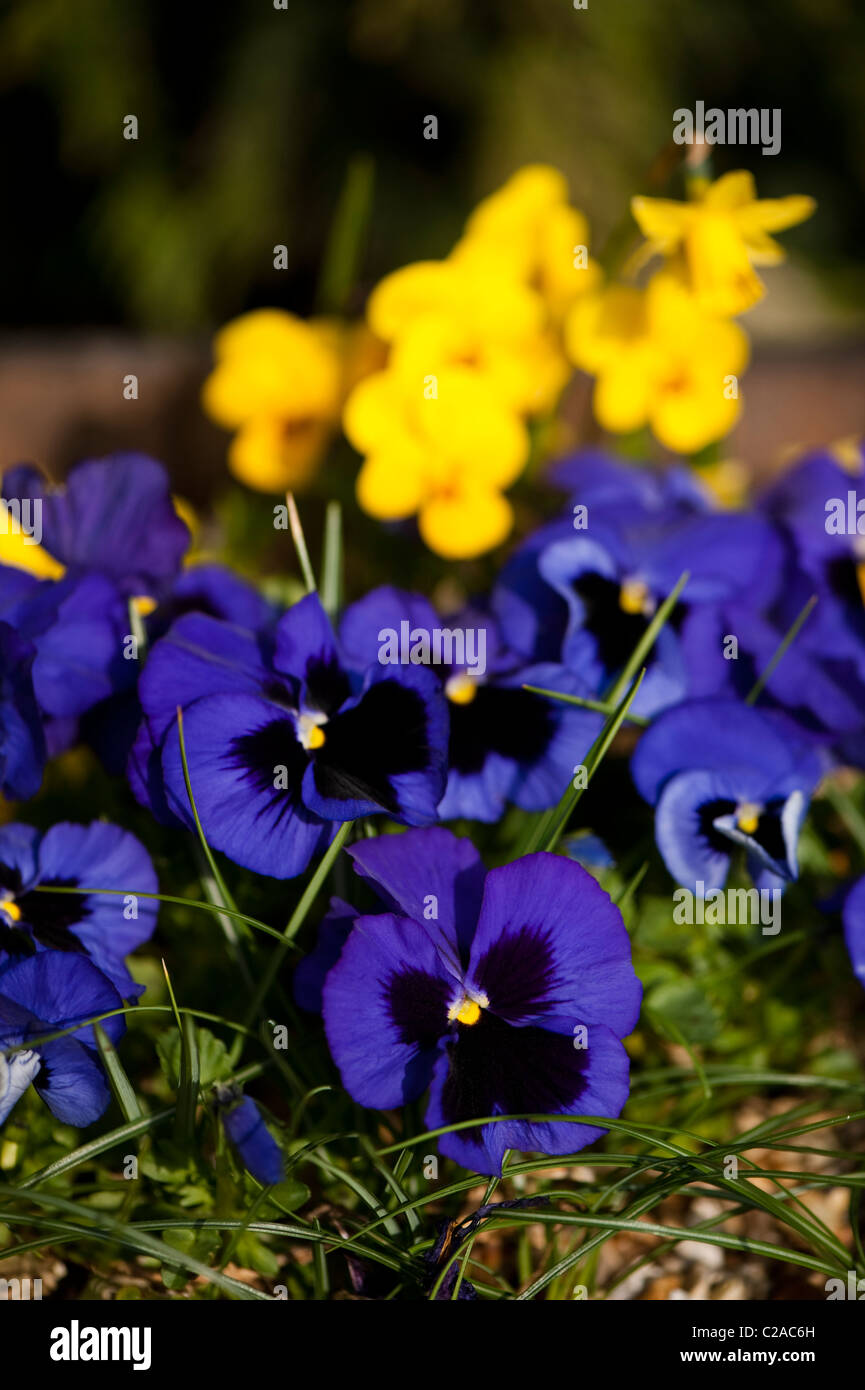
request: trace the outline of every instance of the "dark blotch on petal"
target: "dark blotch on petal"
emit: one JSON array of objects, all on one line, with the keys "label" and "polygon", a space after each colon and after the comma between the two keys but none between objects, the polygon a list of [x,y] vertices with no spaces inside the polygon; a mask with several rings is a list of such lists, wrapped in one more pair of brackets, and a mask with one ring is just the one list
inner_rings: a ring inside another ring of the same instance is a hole
[{"label": "dark blotch on petal", "polygon": [[385,985],[388,1007],[402,1043],[419,1046],[423,1049],[433,1048],[447,1029],[448,1001],[454,989],[444,980],[420,970],[394,971]]},{"label": "dark blotch on petal", "polygon": [[620,588],[619,583],[595,573],[587,572],[577,577],[573,584],[574,590],[586,609],[584,625],[592,634],[596,640],[601,661],[607,670],[616,671],[623,667],[648,627],[649,621],[643,614],[625,614],[620,605]]},{"label": "dark blotch on petal", "polygon": [[[47,948],[63,951],[86,953],[86,947],[73,933],[71,929],[84,923],[90,914],[86,899],[79,894],[44,894],[33,891],[20,895],[16,900],[21,913],[21,921],[29,927],[37,941]],[[72,878],[44,880],[41,886],[54,888],[77,887],[79,880]]]},{"label": "dark blotch on petal", "polygon": [[774,862],[782,866],[787,866],[787,846],[785,845],[781,820],[781,815],[785,803],[783,798],[773,798],[767,804],[759,819],[757,829],[751,838],[767,853]]},{"label": "dark blotch on petal", "polygon": [[555,987],[554,960],[545,931],[539,927],[524,926],[519,932],[504,937],[490,948],[479,961],[474,977],[478,987],[487,994],[492,1012],[506,1019],[551,1011],[557,1006],[553,993]]},{"label": "dark blotch on petal", "polygon": [[532,764],[544,754],[555,732],[556,720],[549,702],[526,691],[508,687],[480,686],[473,700],[465,705],[450,703],[450,731],[449,764],[463,774],[480,772],[488,753],[496,753],[522,764]]},{"label": "dark blotch on petal", "polygon": [[399,801],[390,779],[397,775],[425,770],[430,764],[431,754],[428,742],[426,706],[420,694],[394,681],[382,681],[369,688],[358,705],[337,715],[326,726],[326,742],[313,755],[316,789],[322,797],[339,800],[364,800],[373,802],[393,814],[399,814]]},{"label": "dark blotch on petal", "polygon": [[699,817],[700,833],[702,837],[714,851],[727,856],[731,853],[731,840],[713,825],[713,821],[719,817],[735,813],[736,803],[730,800],[720,798],[703,803],[699,808],[698,813]]},{"label": "dark blotch on petal", "polygon": [[318,657],[310,658],[306,668],[306,704],[329,716],[333,715],[350,698],[351,690],[349,680],[335,658],[331,656],[327,658]]},{"label": "dark blotch on petal", "polygon": [[[279,818],[288,814],[300,799],[300,787],[307,764],[307,754],[297,739],[293,721],[288,718],[277,718],[252,733],[240,735],[233,740],[227,758],[230,766],[242,768],[254,790],[269,794],[268,810],[279,808]],[[274,786],[275,769],[285,766],[287,786],[281,789]]]},{"label": "dark blotch on petal", "polygon": [[[448,1045],[449,1072],[442,1091],[442,1112],[446,1124],[498,1114],[555,1113],[573,1110],[585,1086],[584,1071],[588,1063],[588,1049],[575,1049],[571,1035],[555,1034],[537,1027],[513,1027],[486,1010],[475,1025],[459,1028],[456,1040]],[[480,1129],[460,1131],[469,1142],[480,1144]]]}]

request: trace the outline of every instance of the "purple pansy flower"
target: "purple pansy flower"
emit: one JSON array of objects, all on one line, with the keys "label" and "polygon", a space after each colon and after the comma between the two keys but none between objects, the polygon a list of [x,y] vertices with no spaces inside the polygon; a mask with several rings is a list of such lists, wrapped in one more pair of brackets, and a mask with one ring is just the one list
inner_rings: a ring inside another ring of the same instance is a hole
[{"label": "purple pansy flower", "polygon": [[76,464],[61,487],[52,487],[38,469],[26,464],[7,471],[3,477],[3,499],[40,505],[42,522],[41,546],[74,578],[94,574],[104,574],[124,598],[146,596],[157,599],[168,592],[189,542],[189,530],[175,511],[166,472],[162,465],[143,454],[122,453]]},{"label": "purple pansy flower", "polygon": [[[92,1026],[81,1027],[63,1037],[42,1043],[39,1038],[122,1007],[121,997],[106,976],[87,958],[49,950],[0,967],[0,1124],[32,1082],[54,1115],[63,1123],[81,1127],[98,1119],[108,1105],[109,1090],[98,1055]],[[101,1026],[111,1041],[116,1042],[126,1029],[123,1015],[103,1019]]]},{"label": "purple pansy flower", "polygon": [[[438,828],[368,840],[350,850],[359,872],[372,879],[398,906],[397,912],[359,917],[324,985],[324,1020],[329,1044],[347,1090],[360,1105],[390,1109],[430,1091],[425,1120],[431,1129],[495,1115],[526,1114],[618,1116],[628,1096],[628,1058],[621,1041],[635,1026],[642,990],[632,968],[629,941],[620,913],[594,879],[577,864],[552,854],[538,853],[486,873],[473,844]],[[517,1119],[464,1128],[441,1137],[440,1151],[472,1170],[499,1174],[506,1148],[560,1154],[575,1152],[605,1132],[602,1126]]]},{"label": "purple pansy flower", "polygon": [[544,810],[558,802],[574,770],[600,731],[603,719],[595,713],[525,691],[525,684],[585,697],[592,692],[580,676],[551,661],[527,666],[503,644],[495,619],[484,610],[468,607],[450,616],[441,617],[423,597],[384,585],[349,607],[340,624],[340,641],[349,658],[357,664],[373,660],[381,646],[381,633],[394,631],[408,648],[411,631],[447,633],[450,639],[463,638],[462,661],[456,656],[458,641],[452,642],[451,659],[431,666],[442,684],[449,710],[448,783],[439,811],[440,820],[463,817],[486,822],[498,821],[509,801],[528,811]]},{"label": "purple pansy flower", "polygon": [[658,848],[673,879],[693,891],[723,888],[735,849],[744,849],[749,873],[759,889],[782,889],[797,876],[796,843],[821,769],[818,757],[786,717],[724,699],[689,700],[662,714],[642,736],[630,764],[634,781],[643,798],[655,807],[655,831]]},{"label": "purple pansy flower", "polygon": [[[29,825],[13,824],[0,828],[0,969],[8,961],[50,950],[66,957],[89,957],[125,999],[139,996],[143,987],[135,984],[125,964],[125,957],[153,934],[159,902],[137,895],[159,891],[156,876],[148,853],[134,835],[110,824],[95,821],[89,826],[58,822],[43,834]],[[116,893],[39,893],[38,887],[114,889]]]},{"label": "purple pansy flower", "polygon": [[372,662],[360,674],[346,665],[318,596],[311,593],[291,608],[278,623],[272,638],[199,615],[184,616],[152,650],[139,687],[144,720],[130,760],[129,776],[135,793],[159,815],[191,823],[175,709],[182,706],[190,782],[208,842],[248,869],[279,878],[296,876],[331,838],[337,823],[381,812],[412,825],[432,823],[445,786],[447,711],[437,679],[423,667],[393,668]]}]

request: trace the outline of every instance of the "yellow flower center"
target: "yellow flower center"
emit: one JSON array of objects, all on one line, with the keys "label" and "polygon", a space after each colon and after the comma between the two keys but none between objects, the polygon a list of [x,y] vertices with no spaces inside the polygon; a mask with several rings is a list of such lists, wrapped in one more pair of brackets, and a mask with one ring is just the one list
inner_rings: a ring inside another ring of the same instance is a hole
[{"label": "yellow flower center", "polygon": [[477,684],[467,673],[459,673],[451,676],[445,684],[445,693],[448,700],[458,705],[467,705],[475,699],[477,692]]},{"label": "yellow flower center", "polygon": [[157,600],[148,595],[139,595],[133,597],[130,601],[133,608],[138,616],[145,618],[151,614],[157,607]]},{"label": "yellow flower center", "polygon": [[325,744],[326,738],[324,731],[319,725],[315,725],[308,732],[306,745],[309,750],[315,750],[320,748]]},{"label": "yellow flower center", "polygon": [[451,1007],[448,1013],[448,1021],[457,1022],[466,1026],[472,1026],[478,1022],[481,1016],[482,1009],[488,1007],[489,1001],[486,995],[481,994],[474,998],[464,995]]},{"label": "yellow flower center", "polygon": [[737,809],[737,827],[748,835],[754,835],[759,825],[761,807],[752,803],[745,803]]},{"label": "yellow flower center", "polygon": [[855,566],[857,583],[861,599],[865,606],[865,563],[860,563]]},{"label": "yellow flower center", "polygon": [[645,614],[652,611],[653,605],[648,588],[642,580],[625,580],[620,588],[619,599],[619,605],[622,611],[630,615]]},{"label": "yellow flower center", "polygon": [[14,922],[18,922],[21,918],[21,910],[17,903],[12,898],[1,902],[0,907],[7,917]]}]

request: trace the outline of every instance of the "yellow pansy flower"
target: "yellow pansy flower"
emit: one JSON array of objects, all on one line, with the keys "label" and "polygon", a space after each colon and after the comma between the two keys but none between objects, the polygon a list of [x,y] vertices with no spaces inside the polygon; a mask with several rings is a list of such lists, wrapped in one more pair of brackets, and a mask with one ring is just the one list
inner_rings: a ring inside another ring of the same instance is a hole
[{"label": "yellow pansy flower", "polygon": [[529,165],[516,172],[501,188],[482,201],[468,219],[464,236],[453,251],[454,259],[477,264],[486,260],[498,268],[498,274],[509,274],[538,289],[554,318],[560,319],[576,298],[599,285],[601,268],[588,256],[589,228],[584,214],[568,204],[567,181],[562,173],[549,165]]},{"label": "yellow pansy flower", "polygon": [[682,454],[694,453],[731,430],[739,415],[738,376],[748,361],[748,338],[736,324],[704,314],[696,300],[673,274],[664,272],[654,276],[645,290],[615,285],[577,302],[566,323],[566,346],[574,364],[596,377],[592,408],[599,423],[612,433],[625,433],[650,425],[657,438],[668,448]]},{"label": "yellow pansy flower", "polygon": [[483,374],[511,407],[524,415],[551,411],[568,376],[567,366],[551,334],[545,329],[545,307],[537,292],[499,272],[497,262],[444,260],[414,263],[384,278],[371,294],[367,315],[372,332],[392,346],[390,364],[405,382],[407,390],[451,366],[469,367]]},{"label": "yellow pansy flower", "polygon": [[753,266],[777,264],[785,258],[782,247],[769,235],[803,222],[817,207],[813,199],[801,194],[778,199],[757,200],[753,177],[748,171],[733,171],[712,183],[694,180],[695,198],[689,202],[641,197],[632,198],[632,212],[648,243],[648,251],[679,258],[701,306],[709,312],[730,317],[751,308],[766,292]]},{"label": "yellow pansy flower", "polygon": [[202,399],[206,413],[222,427],[236,432],[228,454],[229,468],[240,481],[263,492],[279,492],[303,483],[312,472],[336,422],[340,405],[341,363],[330,324],[307,323],[290,313],[275,309],[260,309],[242,316],[225,326],[215,337],[216,366],[203,386]]},{"label": "yellow pansy flower", "polygon": [[479,555],[505,539],[513,523],[510,505],[501,493],[517,479],[528,457],[529,439],[523,420],[506,406],[484,375],[468,367],[453,366],[442,369],[433,394],[425,394],[422,382],[409,391],[398,373],[390,367],[366,378],[353,390],[346,404],[343,422],[347,438],[365,457],[355,485],[362,509],[381,520],[401,520],[416,514],[421,535],[430,548],[451,559]]},{"label": "yellow pansy flower", "polygon": [[66,573],[65,566],[57,560],[40,544],[34,542],[34,536],[26,533],[11,507],[0,499],[0,564],[26,571],[38,579],[60,580]]}]

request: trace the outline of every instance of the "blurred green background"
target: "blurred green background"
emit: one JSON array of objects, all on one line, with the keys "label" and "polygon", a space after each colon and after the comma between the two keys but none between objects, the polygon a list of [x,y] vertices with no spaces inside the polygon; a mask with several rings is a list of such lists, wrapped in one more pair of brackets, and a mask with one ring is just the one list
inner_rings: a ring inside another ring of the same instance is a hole
[{"label": "blurred green background", "polygon": [[[369,154],[376,168],[374,214],[358,297],[380,275],[403,261],[447,251],[473,202],[526,160],[548,160],[568,172],[574,200],[590,213],[596,245],[620,218],[630,193],[647,187],[671,136],[673,110],[682,105],[781,107],[782,153],[773,159],[751,148],[716,149],[716,168],[751,166],[765,195],[807,190],[820,200],[820,216],[787,241],[819,268],[826,293],[848,305],[865,303],[861,256],[865,183],[865,5],[857,0],[594,0],[576,11],[571,0],[289,0],[282,11],[269,0],[180,5],[168,0],[12,0],[0,17],[0,119],[5,134],[4,317],[7,324],[121,324],[166,332],[205,330],[249,306],[276,301],[304,313],[313,307],[321,254],[347,168],[357,154]],[[273,244],[288,245],[290,271],[273,271]],[[439,141],[423,140],[424,115],[439,116]],[[122,139],[123,116],[138,116],[139,140]]]}]

